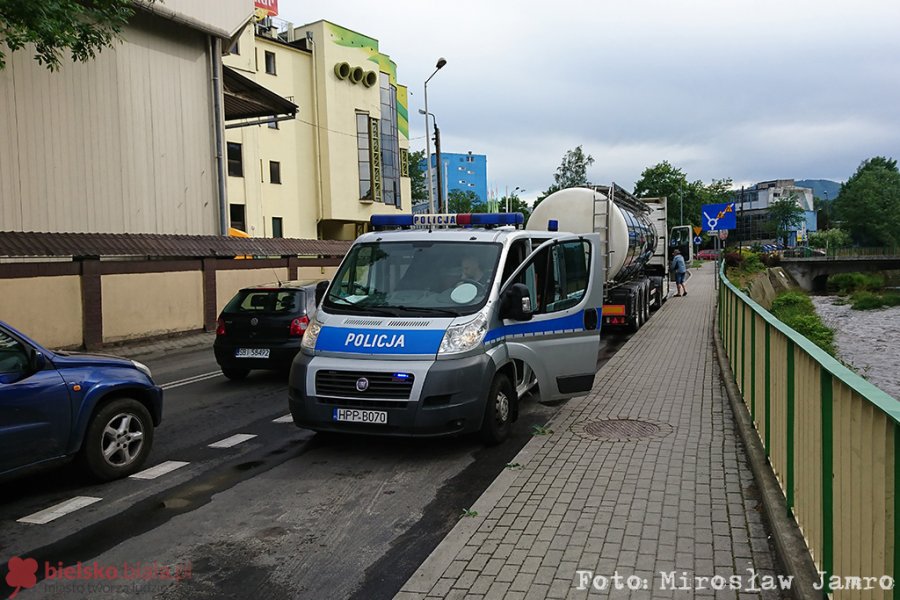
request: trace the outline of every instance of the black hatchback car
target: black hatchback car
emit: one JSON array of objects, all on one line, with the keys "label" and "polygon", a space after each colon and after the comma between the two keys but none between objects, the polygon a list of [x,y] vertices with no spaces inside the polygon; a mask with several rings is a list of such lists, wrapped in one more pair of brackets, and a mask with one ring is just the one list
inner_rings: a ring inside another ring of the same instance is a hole
[{"label": "black hatchback car", "polygon": [[216,360],[226,377],[233,380],[243,379],[253,369],[266,369],[287,370],[300,347],[302,337],[315,313],[317,282],[323,291],[328,282],[304,281],[293,281],[241,289],[227,304],[218,318],[214,349]]}]

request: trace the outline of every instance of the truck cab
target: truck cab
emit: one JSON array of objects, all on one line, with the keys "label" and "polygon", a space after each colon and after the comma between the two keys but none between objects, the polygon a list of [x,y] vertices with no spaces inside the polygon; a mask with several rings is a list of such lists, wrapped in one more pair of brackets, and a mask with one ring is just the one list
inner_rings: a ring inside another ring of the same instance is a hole
[{"label": "truck cab", "polygon": [[505,213],[496,215],[403,215],[372,218],[372,226],[398,229],[371,232],[357,238],[322,297],[315,317],[303,339],[302,348],[292,364],[289,387],[291,413],[297,425],[319,431],[434,437],[479,432],[487,443],[502,443],[517,416],[519,397],[536,384],[543,399],[563,399],[590,391],[596,369],[603,290],[602,258],[598,235],[521,230],[522,214]]}]

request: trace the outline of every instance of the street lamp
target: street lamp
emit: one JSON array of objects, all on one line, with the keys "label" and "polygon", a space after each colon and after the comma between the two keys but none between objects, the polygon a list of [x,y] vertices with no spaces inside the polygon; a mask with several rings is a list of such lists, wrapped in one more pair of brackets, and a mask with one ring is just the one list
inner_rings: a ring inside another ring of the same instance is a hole
[{"label": "street lamp", "polygon": [[425,122],[427,157],[427,166],[428,184],[430,212],[434,213],[435,208],[434,201],[433,182],[432,175],[431,156],[430,137],[428,134],[428,111],[427,88],[427,84],[439,70],[445,66],[447,62],[445,58],[442,57],[438,59],[434,72],[425,80],[424,85]]},{"label": "street lamp", "polygon": [[[440,131],[436,122],[436,118],[434,114],[420,108],[418,113],[426,116],[426,137],[429,137],[428,128],[428,115],[431,117],[434,130],[434,135],[437,172],[437,210],[441,213],[442,191],[441,160],[440,139]],[[430,170],[431,164],[429,148],[428,164],[429,170],[429,197],[430,201],[432,192]]]},{"label": "street lamp", "polygon": [[[526,190],[518,186],[517,185],[512,194],[512,196],[516,196],[518,199],[518,193],[520,192],[524,193]],[[507,193],[506,202],[506,211],[504,212],[510,213],[510,199],[511,195]]]}]

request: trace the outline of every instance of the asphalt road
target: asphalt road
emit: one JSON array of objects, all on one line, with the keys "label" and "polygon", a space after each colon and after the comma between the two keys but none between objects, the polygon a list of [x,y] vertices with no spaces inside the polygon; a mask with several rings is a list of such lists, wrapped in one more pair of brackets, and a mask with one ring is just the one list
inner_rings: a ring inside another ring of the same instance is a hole
[{"label": "asphalt road", "polygon": [[[559,407],[540,404],[533,395],[524,399],[512,438],[498,447],[485,447],[475,436],[444,440],[411,440],[319,435],[279,419],[288,415],[285,374],[255,372],[243,382],[230,382],[219,374],[210,349],[145,360],[165,390],[164,418],[146,467],[177,461],[187,463],[154,479],[127,479],[104,484],[90,483],[71,465],[2,484],[0,496],[0,586],[11,583],[4,577],[11,572],[13,586],[21,586],[18,598],[132,598],[195,599],[214,598],[390,598],[530,438],[535,425],[544,425]],[[89,505],[44,524],[23,523],[18,520],[77,497],[94,498]],[[627,338],[608,337],[602,345],[599,364],[604,363]],[[35,559],[38,567],[33,581],[21,563],[6,563],[14,557]],[[17,587],[0,587],[0,597],[8,597]],[[238,441],[229,447],[209,447],[224,440]]]}]

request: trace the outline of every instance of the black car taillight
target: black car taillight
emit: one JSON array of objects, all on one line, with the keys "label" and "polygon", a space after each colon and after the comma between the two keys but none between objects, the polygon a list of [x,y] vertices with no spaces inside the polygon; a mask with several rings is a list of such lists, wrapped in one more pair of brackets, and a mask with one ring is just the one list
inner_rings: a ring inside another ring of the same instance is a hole
[{"label": "black car taillight", "polygon": [[308,326],[310,321],[307,315],[299,318],[296,318],[291,321],[289,335],[293,337],[298,337],[303,335],[306,330]]},{"label": "black car taillight", "polygon": [[217,321],[216,334],[218,336],[225,335],[226,331],[224,319],[220,317]]}]

